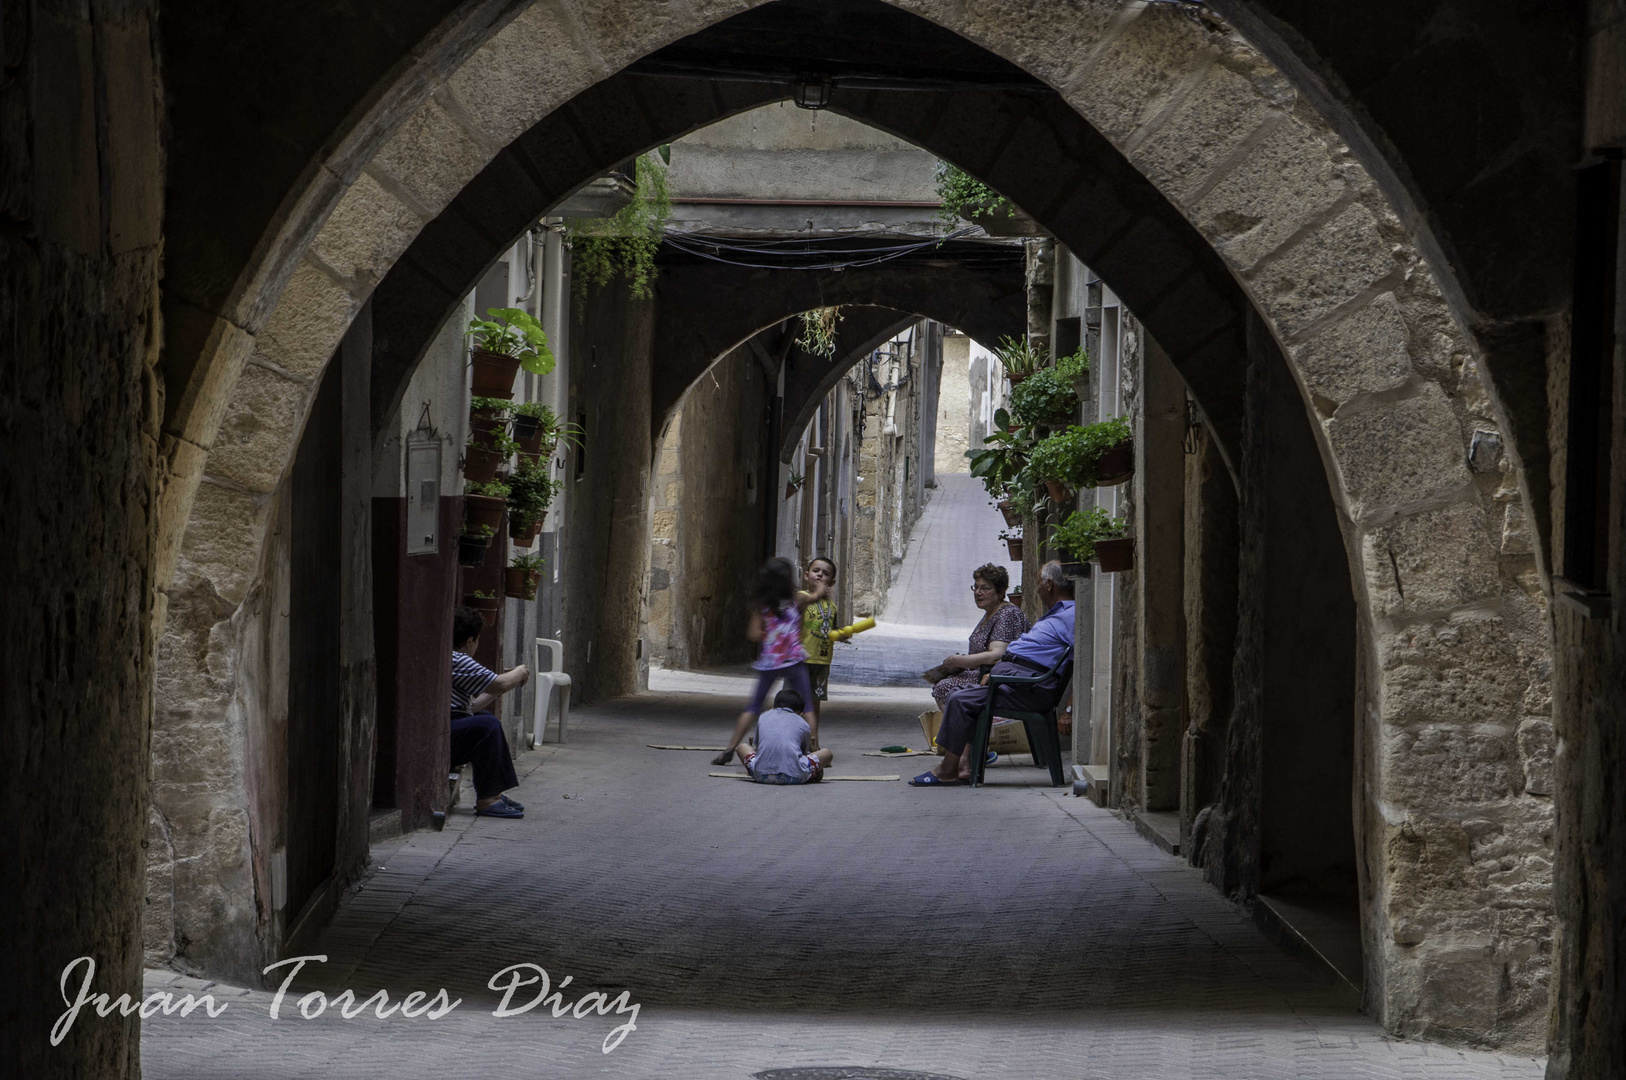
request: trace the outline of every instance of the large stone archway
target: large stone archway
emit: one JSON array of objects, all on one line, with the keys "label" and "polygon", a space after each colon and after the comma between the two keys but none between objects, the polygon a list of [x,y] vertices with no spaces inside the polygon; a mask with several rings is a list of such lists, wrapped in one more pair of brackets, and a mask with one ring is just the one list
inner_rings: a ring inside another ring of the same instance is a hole
[{"label": "large stone archway", "polygon": [[[1287,77],[1227,27],[1173,5],[975,6],[920,0],[904,6],[1040,79],[1112,156],[1099,174],[1057,173],[1076,151],[1040,111],[998,89],[949,103],[966,111],[943,136],[945,154],[1012,196],[1113,284],[1181,368],[1223,444],[1236,433],[1231,395],[1250,305],[1282,348],[1312,416],[1343,529],[1361,617],[1368,983],[1373,1008],[1394,1030],[1465,1033],[1467,1004],[1508,981],[1514,989],[1493,1038],[1528,1041],[1544,969],[1547,803],[1529,798],[1547,707],[1541,570],[1517,469],[1469,450],[1503,427],[1477,343],[1461,332],[1463,286],[1407,232],[1429,227],[1396,207],[1369,167]],[[417,58],[367,96],[373,105],[334,135],[331,152],[277,203],[282,208],[228,288],[206,287],[182,244],[169,312],[171,358],[157,581],[172,614],[159,655],[159,694],[198,714],[227,715],[236,663],[230,616],[256,579],[271,493],[285,473],[319,375],[357,309],[421,233],[478,223],[446,209],[517,138],[619,69],[747,5],[674,10],[627,4],[587,14],[543,2],[511,14],[482,7],[421,32]],[[901,135],[940,128],[905,98],[840,89],[833,106]],[[647,146],[663,131],[633,110],[626,123],[648,127]],[[1029,178],[1033,160],[1046,162],[1047,185]],[[582,163],[578,184],[600,163]]]}]

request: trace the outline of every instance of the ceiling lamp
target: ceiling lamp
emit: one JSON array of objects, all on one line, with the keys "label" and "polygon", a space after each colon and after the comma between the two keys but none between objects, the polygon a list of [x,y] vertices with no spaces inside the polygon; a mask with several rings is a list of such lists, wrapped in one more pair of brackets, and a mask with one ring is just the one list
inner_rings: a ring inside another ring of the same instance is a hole
[{"label": "ceiling lamp", "polygon": [[831,92],[831,80],[829,76],[807,76],[795,84],[793,91],[793,101],[798,108],[813,110],[822,110],[828,106]]}]

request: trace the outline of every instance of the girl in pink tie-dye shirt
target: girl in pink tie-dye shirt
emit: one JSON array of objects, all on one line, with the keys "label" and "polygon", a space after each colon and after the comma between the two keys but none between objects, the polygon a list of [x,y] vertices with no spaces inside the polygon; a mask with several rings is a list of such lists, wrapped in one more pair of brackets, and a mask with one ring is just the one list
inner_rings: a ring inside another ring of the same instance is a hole
[{"label": "girl in pink tie-dye shirt", "polygon": [[[802,611],[806,605],[823,599],[829,588],[820,581],[811,592],[797,592],[795,567],[786,559],[774,558],[767,561],[759,576],[756,610],[752,613],[748,634],[749,639],[760,644],[759,655],[753,666],[759,674],[752,700],[738,718],[734,732],[725,750],[712,760],[714,765],[728,765],[737,746],[755,722],[769,691],[776,680],[783,678],[786,688],[797,690],[804,704],[803,715],[811,727],[815,722],[811,708],[812,696],[809,676],[804,662],[807,656],[801,642]],[[817,749],[815,726],[812,749]]]}]

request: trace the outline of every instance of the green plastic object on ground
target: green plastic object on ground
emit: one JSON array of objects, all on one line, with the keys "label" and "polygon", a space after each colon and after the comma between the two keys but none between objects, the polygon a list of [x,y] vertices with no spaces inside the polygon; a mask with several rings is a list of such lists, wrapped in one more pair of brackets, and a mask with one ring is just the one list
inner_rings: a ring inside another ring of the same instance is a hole
[{"label": "green plastic object on ground", "polygon": [[899,745],[893,745],[880,748],[882,753],[901,753],[909,751],[907,747]]}]

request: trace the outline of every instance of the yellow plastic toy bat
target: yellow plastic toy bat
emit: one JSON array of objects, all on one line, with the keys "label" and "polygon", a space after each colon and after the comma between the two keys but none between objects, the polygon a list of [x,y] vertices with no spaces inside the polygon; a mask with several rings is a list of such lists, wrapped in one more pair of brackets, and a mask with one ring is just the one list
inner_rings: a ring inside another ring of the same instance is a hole
[{"label": "yellow plastic toy bat", "polygon": [[846,640],[858,633],[874,628],[877,621],[872,617],[866,617],[850,625],[832,630],[829,635],[831,641],[841,641]]}]

